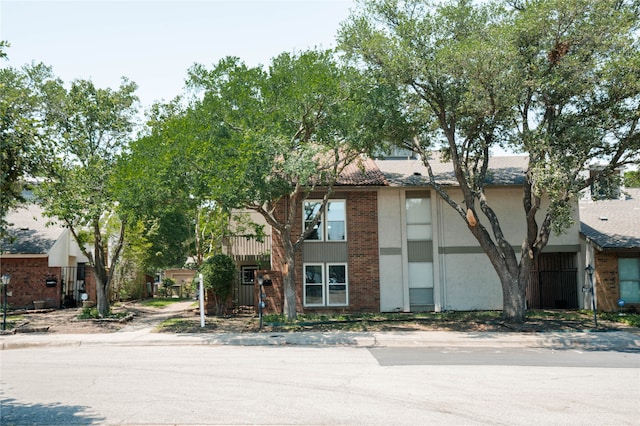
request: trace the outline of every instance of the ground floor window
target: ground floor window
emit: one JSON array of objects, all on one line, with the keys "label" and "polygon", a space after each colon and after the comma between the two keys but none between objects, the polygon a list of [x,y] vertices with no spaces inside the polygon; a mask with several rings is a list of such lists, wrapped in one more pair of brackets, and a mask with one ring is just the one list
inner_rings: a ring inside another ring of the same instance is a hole
[{"label": "ground floor window", "polygon": [[626,303],[633,303],[635,304],[640,303],[640,258],[618,258],[620,290],[620,298]]},{"label": "ground floor window", "polygon": [[304,264],[304,305],[312,307],[331,306],[344,306],[348,305],[347,264],[314,263],[314,264]]}]

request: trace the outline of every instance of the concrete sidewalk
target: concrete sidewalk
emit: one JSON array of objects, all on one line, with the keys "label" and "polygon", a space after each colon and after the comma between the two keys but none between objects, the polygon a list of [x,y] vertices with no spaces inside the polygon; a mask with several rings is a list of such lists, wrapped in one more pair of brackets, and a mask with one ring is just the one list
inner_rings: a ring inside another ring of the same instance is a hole
[{"label": "concrete sidewalk", "polygon": [[148,329],[111,333],[85,334],[20,334],[0,336],[0,350],[41,347],[98,346],[145,346],[196,345],[277,346],[288,345],[311,346],[399,347],[493,347],[497,348],[512,347],[539,348],[562,350],[618,351],[636,353],[640,353],[640,333],[623,331],[607,332],[562,332],[540,333],[452,332],[443,331],[389,332],[318,332],[260,333],[201,333],[185,334],[155,333]]}]

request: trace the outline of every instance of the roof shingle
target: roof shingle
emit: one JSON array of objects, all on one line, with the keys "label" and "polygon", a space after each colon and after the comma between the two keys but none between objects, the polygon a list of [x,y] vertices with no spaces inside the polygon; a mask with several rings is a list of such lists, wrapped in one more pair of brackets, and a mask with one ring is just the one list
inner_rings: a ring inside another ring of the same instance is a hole
[{"label": "roof shingle", "polygon": [[580,202],[581,233],[601,250],[622,249],[640,249],[640,188],[627,188],[624,192],[630,195],[624,200],[607,200]]},{"label": "roof shingle", "polygon": [[6,220],[10,225],[8,229],[9,238],[3,240],[0,252],[12,254],[46,254],[51,248],[62,233],[63,229],[58,223],[52,223],[50,219],[44,216],[42,208],[35,204],[30,204],[13,210],[7,214]]},{"label": "roof shingle", "polygon": [[[400,160],[376,160],[377,165],[388,182],[390,186],[424,186],[428,184],[429,180],[428,170],[420,159],[404,159]],[[491,185],[510,185],[523,183],[528,160],[528,156],[504,156],[500,157],[491,157],[485,183]],[[452,162],[441,162],[436,154],[429,162],[437,182],[442,185],[458,185],[453,169]]]}]

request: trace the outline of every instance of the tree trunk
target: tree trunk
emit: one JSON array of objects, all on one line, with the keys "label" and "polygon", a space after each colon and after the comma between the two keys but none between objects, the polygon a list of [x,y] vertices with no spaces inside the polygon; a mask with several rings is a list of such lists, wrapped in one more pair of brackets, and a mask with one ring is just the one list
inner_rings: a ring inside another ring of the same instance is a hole
[{"label": "tree trunk", "polygon": [[100,317],[104,317],[108,315],[110,310],[110,307],[108,295],[108,283],[105,283],[101,277],[100,278],[97,273],[94,274],[96,282],[97,307],[98,313]]},{"label": "tree trunk", "polygon": [[503,319],[506,323],[521,324],[525,322],[526,312],[526,300],[525,291],[522,287],[522,283],[517,279],[512,279],[507,282],[502,282],[503,298]]},{"label": "tree trunk", "polygon": [[94,265],[93,265],[96,284],[97,307],[99,316],[102,317],[108,316],[110,309],[109,293],[110,275],[107,271],[107,264],[105,256],[105,251],[103,246],[99,224],[100,223],[96,220],[93,225],[94,231]]},{"label": "tree trunk", "polygon": [[283,274],[283,283],[284,291],[283,310],[286,315],[288,321],[292,321],[297,318],[295,280],[295,249],[289,238],[283,238],[284,251],[286,264],[284,273]]},{"label": "tree trunk", "polygon": [[505,275],[501,275],[501,282],[503,293],[503,319],[506,323],[517,324],[521,324],[525,322],[526,318],[526,289],[530,278],[530,274],[533,263],[531,259],[525,255],[519,262],[517,276]]}]

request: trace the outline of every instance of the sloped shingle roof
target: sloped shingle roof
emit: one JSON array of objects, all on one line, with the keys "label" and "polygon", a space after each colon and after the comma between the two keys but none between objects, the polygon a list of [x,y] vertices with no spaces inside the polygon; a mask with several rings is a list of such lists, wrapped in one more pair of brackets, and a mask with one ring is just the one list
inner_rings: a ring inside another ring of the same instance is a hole
[{"label": "sloped shingle roof", "polygon": [[7,215],[6,220],[10,225],[8,229],[9,238],[2,241],[2,245],[0,249],[1,253],[18,254],[46,254],[51,248],[61,234],[64,229],[58,224],[54,224],[46,225],[52,220],[42,215],[44,211],[37,205],[31,204],[20,208],[12,210]]},{"label": "sloped shingle roof", "polygon": [[[376,160],[376,164],[388,182],[390,186],[424,186],[429,182],[428,171],[420,159],[403,159],[401,160]],[[486,183],[492,185],[510,185],[523,183],[528,160],[528,156],[504,156],[490,158],[489,167]],[[442,185],[458,185],[451,162],[441,162],[435,154],[430,163],[437,182]]]},{"label": "sloped shingle roof", "polygon": [[626,200],[604,200],[589,202],[581,202],[579,207],[581,224],[580,229],[581,233],[601,250],[622,249],[640,249],[640,188],[628,188],[624,191],[629,195]]},{"label": "sloped shingle roof", "polygon": [[336,183],[336,186],[386,186],[388,185],[383,174],[373,160],[368,158],[362,158],[349,164],[341,173]]}]

